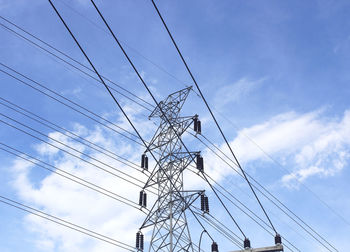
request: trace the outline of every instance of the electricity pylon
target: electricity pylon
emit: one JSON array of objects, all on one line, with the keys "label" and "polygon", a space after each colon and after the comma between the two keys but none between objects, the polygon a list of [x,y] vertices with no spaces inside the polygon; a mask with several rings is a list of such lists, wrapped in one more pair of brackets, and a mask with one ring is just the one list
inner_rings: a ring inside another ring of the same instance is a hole
[{"label": "electricity pylon", "polygon": [[[159,126],[142,157],[141,167],[148,170],[148,163],[147,152],[152,152],[156,157],[158,162],[145,185],[144,189],[154,186],[158,186],[158,196],[148,215],[144,221],[137,236],[136,246],[139,251],[143,251],[143,238],[142,229],[153,226],[153,230],[148,251],[194,251],[186,216],[186,211],[189,207],[199,196],[203,195],[204,191],[184,191],[183,178],[183,172],[190,164],[195,159],[202,160],[198,152],[184,152],[180,139],[187,129],[194,123],[196,132],[200,134],[200,122],[196,116],[181,117],[180,112],[187,97],[192,87],[189,87],[171,94],[163,101],[159,103],[159,107],[155,109],[148,118],[159,119]],[[140,192],[140,206],[146,207],[146,194],[144,190]],[[197,162],[197,169],[203,169],[203,162]]]}]

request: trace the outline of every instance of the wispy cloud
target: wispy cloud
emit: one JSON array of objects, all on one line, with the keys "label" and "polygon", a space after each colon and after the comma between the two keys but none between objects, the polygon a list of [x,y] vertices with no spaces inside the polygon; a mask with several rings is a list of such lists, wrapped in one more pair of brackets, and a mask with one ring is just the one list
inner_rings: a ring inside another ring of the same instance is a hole
[{"label": "wispy cloud", "polygon": [[258,88],[267,78],[263,78],[255,80],[253,80],[246,78],[241,78],[241,79],[234,83],[230,85],[227,85],[222,87],[216,92],[214,100],[216,107],[221,108],[226,105],[230,103],[233,103],[238,102],[246,97]]}]

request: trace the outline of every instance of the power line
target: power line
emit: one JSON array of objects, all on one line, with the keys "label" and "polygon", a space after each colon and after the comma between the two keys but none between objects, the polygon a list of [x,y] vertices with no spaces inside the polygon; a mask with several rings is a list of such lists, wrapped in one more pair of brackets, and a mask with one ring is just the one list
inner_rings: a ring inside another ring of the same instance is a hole
[{"label": "power line", "polygon": [[[101,146],[94,143],[78,135],[47,120],[9,101],[1,97],[0,99],[16,107],[14,108],[6,104],[5,104],[0,101],[0,105],[2,105],[32,120],[41,124],[48,128],[60,133],[65,136],[96,151],[109,157],[125,165],[138,171],[141,171],[137,164],[134,163],[125,158],[114,153]],[[20,111],[16,109],[17,108],[21,110],[23,111]],[[37,118],[30,116],[32,115]],[[49,125],[55,126],[53,127]]]},{"label": "power line", "polygon": [[[67,107],[92,120],[98,123],[120,135],[121,135],[130,140],[142,146],[142,144],[130,137],[122,133],[117,130],[106,124],[107,123],[123,131],[129,134],[134,137],[138,137],[137,136],[109,120],[82,106],[62,95],[50,89],[36,81],[24,75],[10,67],[0,62],[0,65],[14,72],[24,78],[34,83],[40,87],[61,98],[88,113],[91,114],[89,115],[74,107],[66,103],[51,95],[46,93],[40,89],[28,83],[1,69],[0,68],[0,72],[5,74],[25,85],[56,101]],[[106,123],[103,123],[95,118],[91,116],[92,115],[96,117],[100,119]]]},{"label": "power line", "polygon": [[[35,46],[40,49],[49,54],[49,56],[53,56],[53,60],[61,64],[66,68],[71,71],[73,70],[63,65],[62,62],[66,64],[85,75],[94,80],[100,83],[101,83],[98,79],[94,77],[90,74],[80,68],[76,66],[59,56],[55,54],[29,39],[16,32],[10,28],[0,23],[0,25],[8,31],[13,33],[18,37],[33,46]],[[149,111],[151,111],[151,109],[133,99],[114,88],[110,86],[109,87],[110,89],[124,97],[140,106],[141,107]],[[109,80],[109,82],[113,84],[116,83]],[[93,84],[93,85],[98,88],[101,86],[97,86]],[[61,60],[59,61],[55,60],[55,58]],[[80,77],[84,78],[86,80],[83,76]],[[107,80],[106,78],[104,77]]]},{"label": "power line", "polygon": [[[140,188],[142,188],[142,186],[115,173],[100,166],[95,164],[76,155],[68,151],[54,145],[30,133],[11,124],[7,122],[0,119],[0,122],[12,128],[17,130],[34,138],[55,148],[61,151],[78,159],[99,169],[107,173],[125,181],[136,186]],[[139,180],[131,176],[128,176],[134,180],[138,181]],[[114,168],[112,169],[119,172],[120,172],[118,169]],[[156,193],[152,191],[148,191],[156,195]]]},{"label": "power line", "polygon": [[[139,171],[141,171],[140,170],[137,164],[132,162],[129,160],[110,151],[105,148],[90,141],[85,138],[82,137],[75,133],[57,125],[21,107],[1,97],[0,96],[0,100],[2,100],[13,106],[17,107],[16,108],[11,107],[9,105],[5,104],[0,101],[0,105],[2,105],[14,111],[31,119],[32,120],[37,122],[45,126],[50,129],[54,130],[70,138],[71,139],[80,143],[111,158],[128,166]],[[29,115],[32,115],[38,118],[39,118],[39,120],[31,116]],[[16,109],[17,108],[23,111],[20,111]],[[55,127],[53,127],[49,125],[53,125]],[[118,158],[116,158],[112,156],[116,156]],[[118,159],[122,159],[124,161],[122,161]]]},{"label": "power line", "polygon": [[41,218],[48,220],[54,223],[76,231],[94,238],[99,240],[130,251],[134,252],[135,248],[125,243],[121,242],[109,237],[88,229],[81,226],[54,216],[28,206],[24,204],[10,199],[6,197],[0,195],[0,202],[29,213]]},{"label": "power line", "polygon": [[256,199],[264,213],[269,222],[271,226],[274,230],[277,235],[277,232],[262,204],[259,199],[252,186],[243,169],[239,163],[231,147],[215,117],[198,85],[184,58],[181,53],[173,37],[157,7],[154,1],[152,0],[151,0],[158,14],[172,41],[175,47],[185,66],[200,94],[214,121],[231,153],[239,166],[240,169]]},{"label": "power line", "polygon": [[[18,82],[35,90],[41,94],[46,96],[50,98],[72,110],[84,116],[97,123],[129,140],[134,142],[139,145],[144,146],[142,143],[122,133],[108,125],[109,124],[116,127],[129,134],[133,136],[138,137],[136,135],[116,124],[105,118],[100,116],[94,112],[80,105],[68,98],[64,96],[59,94],[55,91],[32,79],[19,72],[8,66],[0,62],[0,66],[1,65],[26,79],[43,88],[53,94],[60,97],[68,102],[74,106],[70,105],[51,95],[46,93],[40,89],[18,78],[4,70],[0,69],[0,71],[12,78],[18,81]],[[94,116],[106,122],[106,124],[94,118]],[[78,106],[80,109],[73,107]],[[87,113],[82,112],[81,109]]]},{"label": "power line", "polygon": [[[144,211],[138,205],[138,204],[130,200],[111,191],[97,185],[66,171],[56,167],[36,158],[14,148],[4,143],[0,142],[0,145],[4,146],[7,148],[0,147],[0,149],[19,158],[20,158],[41,168],[47,170],[73,182],[86,187],[103,195],[125,204],[138,210]],[[52,168],[45,167],[47,166]]]},{"label": "power line", "polygon": [[[53,138],[39,131],[20,122],[8,116],[1,113],[0,112],[0,116],[2,116],[36,133],[42,136],[46,137],[50,140],[60,144],[67,148],[76,152],[83,156],[84,156],[105,166],[122,174],[127,177],[132,178],[139,182],[143,183],[143,181],[133,177],[127,173],[119,170],[118,169],[87,154],[72,147],[67,144],[63,143],[63,142]],[[35,137],[35,138],[60,150],[67,153],[67,151],[52,144],[39,138]],[[6,124],[11,127],[14,125],[9,124],[2,120],[0,120],[0,122],[6,123]],[[72,155],[80,160],[84,160],[78,156],[74,154]],[[27,134],[28,132],[23,130],[23,131],[16,127],[15,128]],[[92,161],[88,163],[92,164]]]},{"label": "power line", "polygon": [[[14,34],[20,38],[44,51],[79,71],[91,78],[101,83],[98,79],[94,77],[80,68],[72,64],[66,60],[43,47],[37,43],[27,38],[5,25],[1,23],[0,24],[3,28]],[[5,18],[0,15],[0,18],[7,22],[31,37],[37,40],[43,44],[57,52],[67,58],[89,71],[94,72],[93,70],[77,60],[60,50],[41,39],[12,22]],[[113,81],[106,77],[101,75],[101,77],[110,83],[126,92],[137,99],[150,106],[153,106],[150,103],[126,89],[119,84]],[[140,106],[150,111],[153,111],[144,105],[143,105],[117,90],[110,86],[109,88],[126,98],[134,102]]]}]

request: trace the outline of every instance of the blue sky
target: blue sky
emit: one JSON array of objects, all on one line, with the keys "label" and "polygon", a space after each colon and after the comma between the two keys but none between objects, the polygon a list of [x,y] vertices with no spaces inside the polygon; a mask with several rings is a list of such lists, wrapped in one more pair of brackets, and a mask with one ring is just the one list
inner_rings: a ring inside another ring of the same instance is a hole
[{"label": "blue sky", "polygon": [[[244,168],[250,174],[339,251],[346,251],[350,229],[349,170],[350,148],[350,73],[350,23],[348,16],[350,5],[347,1],[322,0],[318,1],[219,1],[195,0],[189,1],[161,1],[158,5],[183,54]],[[65,180],[0,150],[1,163],[0,194],[108,235],[133,245],[135,233],[143,219],[143,215],[111,200]],[[162,100],[170,93],[193,84],[152,6],[151,1],[133,1],[120,0],[96,2],[158,100]],[[94,80],[10,32],[1,25],[1,70],[13,74],[5,65],[38,82],[107,119],[104,123],[112,129],[115,124],[132,131],[106,91]],[[143,148],[119,135],[1,72],[0,97],[15,104],[138,164]],[[56,0],[54,2],[101,74],[148,102],[152,101],[99,19],[90,2],[86,0]],[[120,251],[114,247],[46,222],[1,203],[0,251]],[[88,64],[46,0],[0,0],[0,12],[2,16],[82,63]],[[110,189],[136,202],[139,189],[106,174],[1,122],[0,142]],[[202,150],[208,173],[259,216],[264,217],[243,180],[230,168],[190,135],[184,137],[190,150]],[[8,116],[47,135],[34,134],[51,143],[56,139],[141,179],[145,178],[119,163],[0,104],[0,120],[16,125]],[[259,194],[278,231],[301,251],[328,251],[264,197]],[[184,108],[184,115],[199,114],[203,125],[203,135],[216,144],[224,154],[228,152],[203,102],[192,91]],[[225,201],[255,247],[273,244],[273,238],[230,203]],[[147,141],[151,138],[156,126],[147,118],[150,112],[115,93]],[[209,189],[212,214],[238,232]],[[188,173],[184,179],[189,188],[208,189],[205,184]],[[238,249],[230,242],[216,234],[221,252]],[[189,222],[193,228],[193,240],[197,243],[201,230],[189,215]],[[27,35],[1,18],[2,24],[29,38]],[[209,248],[210,241],[206,240],[202,243]]]}]

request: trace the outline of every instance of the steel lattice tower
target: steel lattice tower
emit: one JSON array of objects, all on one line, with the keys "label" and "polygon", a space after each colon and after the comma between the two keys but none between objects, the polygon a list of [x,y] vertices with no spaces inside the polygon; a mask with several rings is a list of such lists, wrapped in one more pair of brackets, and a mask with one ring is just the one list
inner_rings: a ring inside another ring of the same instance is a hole
[{"label": "steel lattice tower", "polygon": [[[152,112],[149,118],[153,118],[160,119],[160,124],[150,143],[147,151],[151,151],[156,155],[159,162],[154,169],[147,182],[145,188],[156,185],[158,188],[158,197],[141,227],[141,229],[148,227],[153,226],[153,230],[149,248],[149,251],[194,251],[186,217],[186,210],[204,191],[183,191],[183,172],[198,154],[198,152],[184,152],[182,148],[182,144],[179,139],[194,121],[197,120],[197,116],[181,117],[180,112],[185,101],[192,87],[189,87],[169,95],[164,101],[160,102],[158,107]],[[140,197],[142,202],[142,191]]]}]

